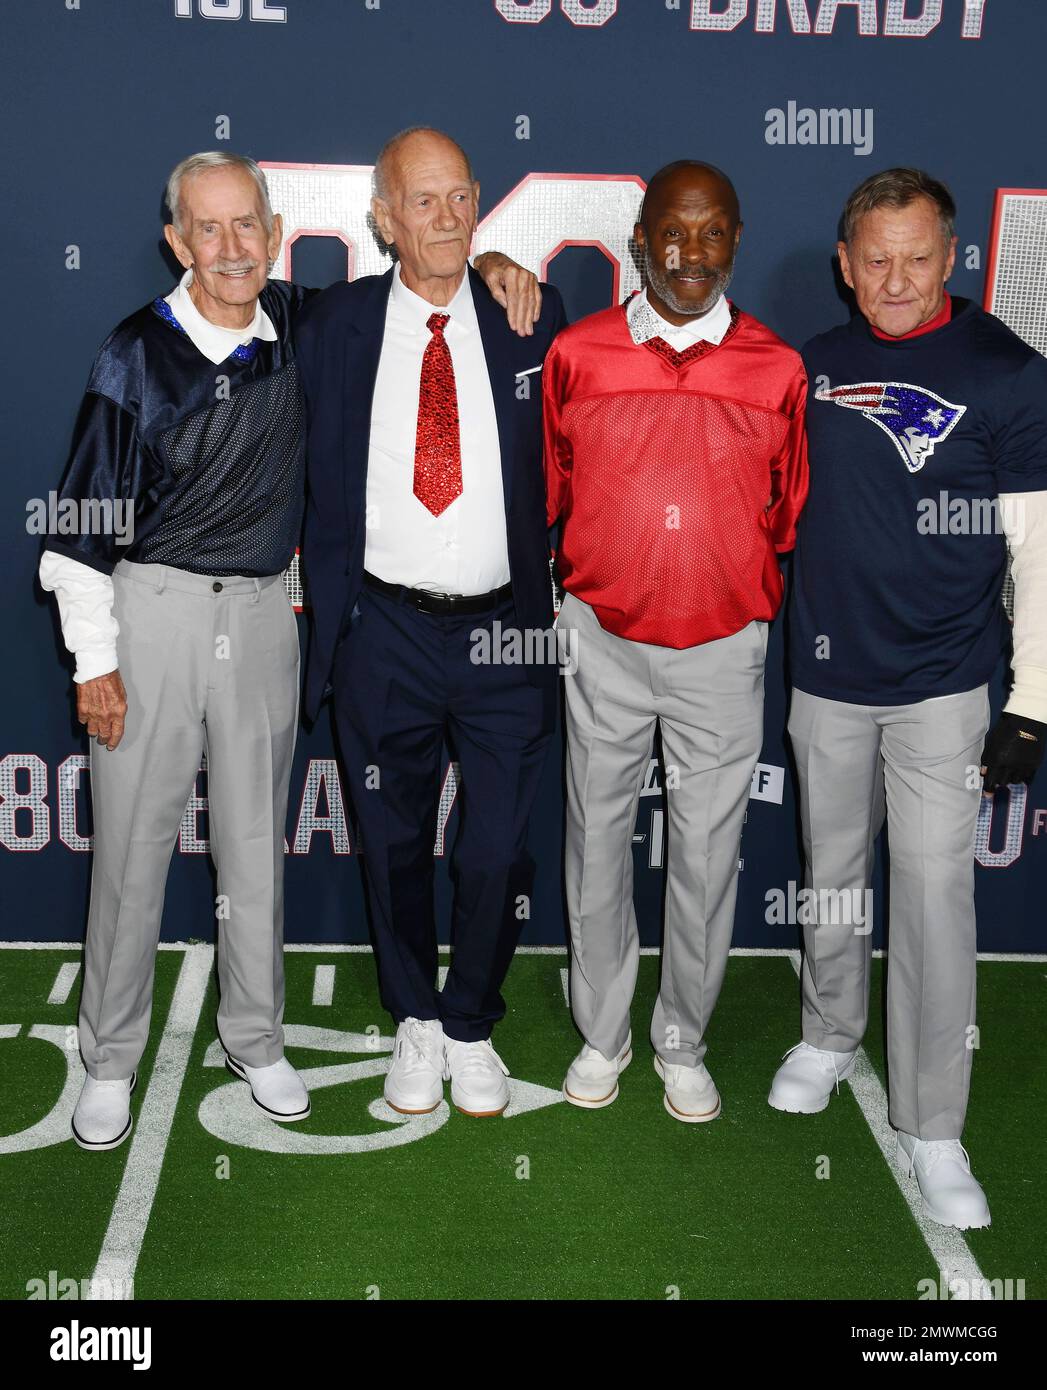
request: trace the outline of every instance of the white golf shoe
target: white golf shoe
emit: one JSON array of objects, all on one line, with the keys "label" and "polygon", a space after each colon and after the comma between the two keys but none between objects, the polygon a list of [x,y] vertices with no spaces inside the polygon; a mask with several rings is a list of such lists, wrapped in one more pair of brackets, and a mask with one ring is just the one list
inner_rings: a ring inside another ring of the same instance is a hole
[{"label": "white golf shoe", "polygon": [[502,1114],[509,1103],[510,1095],[506,1078],[509,1074],[508,1069],[495,1051],[489,1039],[470,1043],[445,1037],[446,1078],[452,1080],[451,1100],[461,1112],[474,1117],[496,1116]]},{"label": "white golf shoe", "polygon": [[129,1107],[130,1096],[136,1084],[137,1074],[133,1073],[129,1079],[99,1080],[87,1075],[72,1117],[72,1136],[77,1144],[85,1150],[107,1150],[115,1148],[125,1140],[131,1131],[132,1123]]},{"label": "white golf shoe", "polygon": [[942,1225],[963,1230],[990,1226],[990,1214],[985,1193],[971,1172],[969,1156],[958,1139],[924,1141],[900,1131],[898,1135],[898,1162],[906,1176],[916,1177],[923,1199],[924,1211],[930,1219]]},{"label": "white golf shoe", "polygon": [[424,1114],[435,1110],[443,1099],[444,1061],[444,1038],[441,1021],[437,1019],[425,1020],[409,1017],[398,1025],[395,1040],[391,1066],[384,1083],[384,1098],[391,1108],[402,1114]]},{"label": "white golf shoe", "polygon": [[567,1102],[583,1108],[601,1108],[611,1104],[619,1095],[618,1078],[632,1060],[631,1033],[618,1056],[610,1059],[593,1047],[585,1045],[571,1063],[564,1081],[562,1095]]},{"label": "white golf shoe", "polygon": [[684,1123],[700,1123],[714,1120],[721,1112],[721,1101],[717,1089],[705,1065],[701,1062],[695,1067],[664,1063],[657,1054],[654,1059],[654,1068],[665,1084],[664,1105],[669,1114]]},{"label": "white golf shoe", "polygon": [[290,1122],[307,1118],[311,1109],[308,1091],[300,1076],[285,1057],[263,1068],[248,1067],[227,1054],[227,1066],[232,1073],[248,1083],[254,1104],[271,1119],[280,1122]]},{"label": "white golf shoe", "polygon": [[839,1082],[847,1078],[853,1069],[857,1052],[839,1052],[817,1049],[802,1041],[787,1052],[773,1080],[768,1097],[768,1104],[777,1110],[792,1113],[815,1114],[825,1109],[834,1090],[839,1091]]}]

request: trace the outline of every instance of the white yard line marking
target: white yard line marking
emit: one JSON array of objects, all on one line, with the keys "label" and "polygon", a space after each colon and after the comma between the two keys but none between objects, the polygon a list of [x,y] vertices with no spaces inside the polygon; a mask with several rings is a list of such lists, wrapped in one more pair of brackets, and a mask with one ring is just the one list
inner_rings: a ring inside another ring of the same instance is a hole
[{"label": "white yard line marking", "polygon": [[446,982],[447,976],[449,972],[449,966],[438,966],[437,990],[442,991]]},{"label": "white yard line marking", "polygon": [[332,1005],[335,979],[335,965],[320,964],[315,967],[312,1000],[313,1005],[327,1006]]},{"label": "white yard line marking", "polygon": [[[889,1123],[886,1093],[864,1049],[859,1047],[853,1071],[847,1081],[850,1086],[864,1118],[928,1248],[948,1286],[952,1279],[963,1279],[968,1290],[988,1290],[988,1284],[960,1230],[940,1225],[925,1216],[916,1179],[903,1179],[896,1161],[897,1138]],[[801,968],[800,954],[797,950],[789,953],[792,966],[799,977]],[[983,1295],[991,1299],[991,1293],[987,1292]]]},{"label": "white yard line marking", "polygon": [[66,1003],[80,969],[80,962],[66,962],[60,966],[46,1003],[53,1005],[60,1005]]},{"label": "white yard line marking", "polygon": [[120,1291],[123,1298],[132,1298],[134,1276],[155,1197],[165,1152],[210,976],[214,949],[209,945],[187,946],[151,1075],[132,1136],[122,1179],[93,1278],[100,1287]]},{"label": "white yard line marking", "polygon": [[566,1006],[570,1009],[569,976],[569,969],[566,967],[561,967],[559,972],[561,981],[561,985]]}]

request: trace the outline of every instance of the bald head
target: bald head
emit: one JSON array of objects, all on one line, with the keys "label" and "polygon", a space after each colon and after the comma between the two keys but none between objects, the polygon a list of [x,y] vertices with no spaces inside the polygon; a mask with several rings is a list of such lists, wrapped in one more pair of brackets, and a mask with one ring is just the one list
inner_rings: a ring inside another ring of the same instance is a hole
[{"label": "bald head", "polygon": [[375,166],[372,214],[383,239],[398,254],[402,281],[434,306],[448,304],[464,275],[478,213],[479,186],[473,179],[469,161],[461,147],[446,134],[424,126],[400,132],[383,147]]},{"label": "bald head", "polygon": [[633,234],[644,258],[648,297],[657,311],[670,321],[681,325],[712,310],[730,283],[742,226],[737,194],[729,177],[720,168],[704,162],[685,160],[666,165],[650,178]]},{"label": "bald head", "polygon": [[740,222],[740,208],[736,190],[728,175],[716,166],[702,161],[680,160],[663,166],[649,180],[639,214],[639,220],[642,225],[648,216],[657,216],[663,205],[681,193],[685,196],[693,189],[700,189],[721,203],[733,216],[736,222]]},{"label": "bald head", "polygon": [[465,151],[453,138],[432,127],[418,126],[400,131],[389,139],[380,151],[373,169],[373,190],[376,197],[386,200],[401,176],[401,164],[406,163],[409,169],[418,162],[445,155],[457,156],[466,179],[471,183],[473,179],[470,163]]}]

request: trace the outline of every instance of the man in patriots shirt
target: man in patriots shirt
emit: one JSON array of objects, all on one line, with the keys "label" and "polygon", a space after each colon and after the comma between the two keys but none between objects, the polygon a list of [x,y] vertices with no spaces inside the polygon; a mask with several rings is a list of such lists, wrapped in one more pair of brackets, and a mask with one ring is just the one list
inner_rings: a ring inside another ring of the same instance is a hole
[{"label": "man in patriots shirt", "polygon": [[[792,697],[789,728],[798,768],[808,884],[825,904],[864,890],[871,874],[875,840],[886,816],[891,856],[887,1032],[890,1108],[902,1168],[917,1179],[930,1218],[962,1229],[989,1225],[989,1208],[961,1142],[973,1055],[976,949],[973,840],[980,795],[1032,778],[1042,758],[1047,719],[1047,363],[993,316],[945,291],[955,260],[954,203],[946,187],[920,171],[895,168],[863,182],[847,202],[838,254],[861,311],[849,323],[813,339],[803,351],[812,391],[808,412],[811,491],[797,536],[790,634]],[[787,1054],[772,1083],[768,1103],[781,1111],[816,1113],[851,1071],[867,1022],[871,935],[823,910],[818,924],[805,927],[802,1042]],[[1014,576],[1013,688],[992,733],[987,686],[1005,646],[1006,620],[1000,597],[1009,547]],[[946,495],[948,523],[927,524]],[[978,524],[989,508],[998,525]]]},{"label": "man in patriots shirt", "polygon": [[[231,153],[206,153],[183,160],[168,179],[166,240],[186,272],[178,286],[121,322],[98,353],[79,415],[61,499],[77,503],[81,516],[130,503],[134,524],[124,550],[113,532],[50,536],[40,563],[40,584],[57,595],[65,644],[75,654],[78,716],[93,739],[91,778],[95,843],[79,1035],[87,1076],[72,1120],[74,1139],[87,1150],[115,1148],[131,1130],[129,1099],[148,1032],[155,955],[169,861],[203,752],[207,756],[210,836],[218,877],[218,1028],[233,1072],[249,1083],[255,1104],[274,1120],[293,1121],[309,1115],[308,1090],[283,1054],[283,876],[285,811],[297,723],[299,654],[297,624],[282,579],[298,539],[304,504],[304,419],[296,356],[296,317],[310,290],[266,278],[281,245],[281,220],[271,209],[264,174],[254,161]],[[496,254],[482,271],[520,333],[529,335],[538,300],[535,277]]]}]

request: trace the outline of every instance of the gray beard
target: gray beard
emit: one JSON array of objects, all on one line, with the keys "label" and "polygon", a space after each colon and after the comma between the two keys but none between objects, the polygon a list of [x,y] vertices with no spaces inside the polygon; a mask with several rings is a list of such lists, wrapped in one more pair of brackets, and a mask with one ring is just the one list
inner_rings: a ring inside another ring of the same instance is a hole
[{"label": "gray beard", "polygon": [[693,302],[684,302],[676,293],[671,275],[654,264],[648,250],[643,257],[647,283],[669,309],[676,313],[692,317],[699,317],[713,308],[721,296],[725,294],[733,276],[733,263],[725,270],[716,272],[707,296],[697,308]]}]

